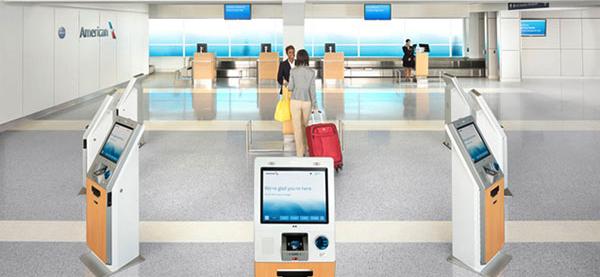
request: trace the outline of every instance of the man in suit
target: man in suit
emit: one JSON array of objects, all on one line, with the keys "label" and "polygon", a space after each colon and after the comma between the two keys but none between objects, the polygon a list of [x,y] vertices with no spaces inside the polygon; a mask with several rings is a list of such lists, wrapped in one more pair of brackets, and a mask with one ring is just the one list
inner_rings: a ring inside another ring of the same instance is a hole
[{"label": "man in suit", "polygon": [[[289,81],[290,75],[290,71],[293,67],[294,68],[295,49],[292,45],[288,45],[285,49],[287,57],[288,58],[281,62],[279,67],[277,79],[278,83],[282,86],[286,85]],[[280,89],[280,94],[282,94],[282,89]]]}]

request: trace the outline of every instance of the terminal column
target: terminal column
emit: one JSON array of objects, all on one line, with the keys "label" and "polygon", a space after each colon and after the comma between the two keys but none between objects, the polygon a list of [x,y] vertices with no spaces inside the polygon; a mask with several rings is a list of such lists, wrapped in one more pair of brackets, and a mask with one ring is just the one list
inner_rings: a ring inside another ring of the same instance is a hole
[{"label": "terminal column", "polygon": [[282,4],[283,22],[283,45],[284,49],[287,45],[293,45],[296,50],[304,49],[304,30],[305,8],[305,0],[283,0]]},{"label": "terminal column", "polygon": [[496,12],[486,12],[484,16],[485,44],[486,72],[486,76],[490,79],[498,79],[498,62],[497,43]]},{"label": "terminal column", "polygon": [[520,24],[520,11],[499,11],[497,14],[498,41],[499,61],[499,74],[501,82],[521,82],[521,47]]}]

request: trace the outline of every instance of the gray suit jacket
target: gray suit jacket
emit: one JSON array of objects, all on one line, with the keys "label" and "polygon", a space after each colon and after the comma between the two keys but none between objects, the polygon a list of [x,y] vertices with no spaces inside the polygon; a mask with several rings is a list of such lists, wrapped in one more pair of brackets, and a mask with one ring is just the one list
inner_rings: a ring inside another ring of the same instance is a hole
[{"label": "gray suit jacket", "polygon": [[317,109],[318,107],[316,99],[316,86],[315,84],[316,74],[314,70],[306,66],[297,66],[290,70],[290,79],[288,85],[288,90],[292,92],[290,98],[291,99],[302,101],[308,101],[312,103],[312,109]]}]

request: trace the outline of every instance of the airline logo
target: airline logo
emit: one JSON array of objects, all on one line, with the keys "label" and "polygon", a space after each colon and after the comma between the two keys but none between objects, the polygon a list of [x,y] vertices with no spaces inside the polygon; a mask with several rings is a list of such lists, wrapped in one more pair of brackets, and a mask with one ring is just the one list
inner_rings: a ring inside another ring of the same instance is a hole
[{"label": "airline logo", "polygon": [[58,35],[60,39],[64,39],[66,35],[66,29],[64,27],[60,27],[58,30]]},{"label": "airline logo", "polygon": [[[81,27],[80,32],[80,38],[85,38],[92,37],[90,38],[99,37],[108,37],[109,35],[109,30],[107,29],[101,29],[99,26],[94,29],[86,29],[83,27]],[[116,34],[113,27],[111,22],[110,21],[108,22],[111,33],[113,39],[116,39]]]},{"label": "airline logo", "polygon": [[108,22],[111,33],[113,39],[116,39],[116,34],[112,25],[111,21]]}]

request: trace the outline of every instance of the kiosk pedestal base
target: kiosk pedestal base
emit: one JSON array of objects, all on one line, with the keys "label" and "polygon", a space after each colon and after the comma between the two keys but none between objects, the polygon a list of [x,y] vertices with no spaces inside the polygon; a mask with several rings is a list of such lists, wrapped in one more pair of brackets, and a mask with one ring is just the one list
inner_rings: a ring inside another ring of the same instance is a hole
[{"label": "kiosk pedestal base", "polygon": [[120,268],[115,271],[112,271],[100,260],[91,252],[86,252],[88,253],[83,254],[79,257],[91,274],[92,273],[95,277],[104,277],[113,275],[127,268],[131,267],[140,263],[146,260],[140,255],[127,264]]},{"label": "kiosk pedestal base", "polygon": [[273,263],[261,263],[255,262],[255,277],[278,277],[277,272],[279,270],[312,270],[313,274],[313,277],[335,277],[335,262],[309,262]]},{"label": "kiosk pedestal base", "polygon": [[486,277],[495,277],[500,275],[503,271],[508,263],[512,260],[512,256],[500,252],[486,265],[480,269],[473,268],[464,263],[451,255],[448,257],[447,261],[454,264]]}]

